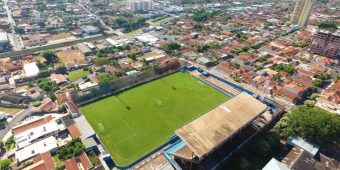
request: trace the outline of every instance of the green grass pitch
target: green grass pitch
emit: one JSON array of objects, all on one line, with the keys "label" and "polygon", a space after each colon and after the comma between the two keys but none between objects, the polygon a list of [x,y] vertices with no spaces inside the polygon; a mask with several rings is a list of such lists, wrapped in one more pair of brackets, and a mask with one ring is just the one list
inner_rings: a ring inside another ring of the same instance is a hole
[{"label": "green grass pitch", "polygon": [[199,116],[229,99],[229,97],[199,80],[193,77],[188,73],[178,72],[167,76],[139,86],[109,97],[87,105],[80,109],[96,132],[103,143],[110,153],[116,163],[122,166],[126,166],[152,150],[167,141],[170,136],[174,134],[174,131],[184,125],[189,121]]}]

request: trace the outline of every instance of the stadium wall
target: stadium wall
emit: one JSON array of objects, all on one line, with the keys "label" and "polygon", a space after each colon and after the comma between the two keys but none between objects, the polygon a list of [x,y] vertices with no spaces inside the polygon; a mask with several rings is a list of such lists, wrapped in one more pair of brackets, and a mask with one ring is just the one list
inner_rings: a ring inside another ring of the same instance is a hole
[{"label": "stadium wall", "polygon": [[153,69],[150,69],[138,74],[128,76],[121,79],[115,80],[107,84],[103,84],[93,87],[89,90],[85,91],[81,91],[77,92],[74,98],[74,100],[77,104],[77,105],[81,106],[94,102],[112,95],[117,93],[137,86],[146,83],[163,77],[173,73],[177,72],[182,68],[178,68],[169,70],[160,74]]},{"label": "stadium wall", "polygon": [[[169,137],[168,141],[167,141],[163,144],[159,146],[143,156],[136,160],[130,164],[125,166],[121,166],[116,163],[113,159],[111,155],[110,156],[106,156],[104,161],[113,163],[113,167],[111,168],[123,169],[123,170],[132,168],[134,166],[144,160],[148,157],[164,148],[169,145],[172,145],[180,140],[180,138],[176,135],[175,134],[170,137]],[[107,153],[109,153],[107,149],[103,144],[102,146]],[[102,143],[98,136],[97,136],[100,142],[101,143]]]}]

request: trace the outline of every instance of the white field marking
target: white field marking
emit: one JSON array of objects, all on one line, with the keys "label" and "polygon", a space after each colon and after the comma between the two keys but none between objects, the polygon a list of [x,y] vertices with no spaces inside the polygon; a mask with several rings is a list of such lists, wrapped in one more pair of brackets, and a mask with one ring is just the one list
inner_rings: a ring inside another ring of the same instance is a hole
[{"label": "white field marking", "polygon": [[[118,141],[117,145],[116,143],[115,145],[113,141],[112,144],[115,146],[126,141],[131,138],[137,135],[135,131],[128,125],[124,119],[122,119],[122,117],[118,115],[120,119],[124,122],[124,124],[130,131],[131,133],[132,131],[132,135],[128,136],[127,138],[123,138],[122,141]],[[108,124],[110,129],[111,129],[111,131],[115,132],[115,131],[111,124],[110,123],[105,122],[108,120],[104,120],[104,123]],[[106,133],[106,135],[111,136],[111,135],[115,135],[117,134]]]},{"label": "white field marking", "polygon": [[[204,96],[204,97],[198,94],[199,93],[194,93],[194,95],[195,95],[200,98],[200,99],[204,101],[213,96],[215,96],[213,94],[207,95],[209,96]],[[189,90],[187,91],[191,92],[194,90],[188,86],[184,86],[186,87],[183,89]]]},{"label": "white field marking", "polygon": [[99,121],[98,126],[100,132],[104,132],[105,130],[105,129],[102,123],[100,122]]},{"label": "white field marking", "polygon": [[[124,138],[121,140],[114,143],[113,145],[115,145],[115,146],[125,142],[126,141],[136,136],[137,135],[135,131],[128,125],[124,119],[123,121],[125,126],[133,133],[129,133],[133,135],[129,135],[128,137]],[[108,125],[113,129],[111,124]]]},{"label": "white field marking", "polygon": [[[113,149],[114,147],[115,152],[113,153],[109,153],[110,155],[114,155],[121,158],[125,160],[127,160],[127,156],[113,143],[115,142],[109,142],[106,144],[103,143],[103,145],[104,145],[106,149],[108,149],[107,147],[108,145],[112,147]],[[106,134],[102,136],[105,138],[113,139],[115,135],[110,133],[106,133]],[[113,133],[114,132],[114,128],[113,130],[112,126],[109,127],[112,129]],[[96,122],[100,122],[95,118],[94,118]],[[134,134],[133,137],[137,135],[135,134]],[[100,136],[99,138],[102,140],[102,139]]]}]

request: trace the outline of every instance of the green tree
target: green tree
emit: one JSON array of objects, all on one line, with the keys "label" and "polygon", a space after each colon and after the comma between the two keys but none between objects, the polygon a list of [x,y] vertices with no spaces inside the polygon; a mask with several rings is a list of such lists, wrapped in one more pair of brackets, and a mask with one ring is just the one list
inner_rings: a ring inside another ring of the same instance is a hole
[{"label": "green tree", "polygon": [[85,146],[82,143],[80,139],[81,138],[77,138],[73,139],[65,145],[57,150],[57,153],[60,160],[65,160],[79,156],[82,153],[86,150]]},{"label": "green tree", "polygon": [[265,140],[269,143],[272,148],[274,148],[278,146],[280,142],[280,133],[275,130],[272,130],[268,132],[264,137]]},{"label": "green tree", "polygon": [[249,169],[250,168],[250,164],[248,160],[246,159],[247,158],[241,157],[237,160],[239,168],[242,169]]},{"label": "green tree", "polygon": [[47,61],[47,63],[53,63],[57,61],[58,59],[58,58],[55,53],[54,51],[48,50],[49,51],[44,51],[42,54],[42,55]]},{"label": "green tree", "polygon": [[196,50],[197,52],[202,53],[206,52],[210,47],[208,46],[210,45],[204,44],[199,44],[198,46],[197,44]]},{"label": "green tree", "polygon": [[181,45],[179,43],[175,42],[171,42],[169,43],[168,43],[163,46],[163,50],[168,54],[170,55],[173,54],[181,49]]},{"label": "green tree", "polygon": [[99,57],[95,59],[94,60],[94,64],[99,66],[109,64],[110,63],[108,59],[107,58]]},{"label": "green tree", "polygon": [[329,31],[334,32],[338,30],[338,28],[339,22],[330,20],[326,21],[322,21],[317,24],[318,28],[320,29]]},{"label": "green tree", "polygon": [[265,156],[269,155],[271,151],[271,147],[269,143],[267,141],[260,139],[262,140],[258,140],[255,144],[253,148],[255,154],[259,156]]},{"label": "green tree", "polygon": [[305,105],[310,107],[313,106],[315,102],[312,100],[305,100],[304,102],[304,106]]},{"label": "green tree", "polygon": [[315,93],[313,93],[310,97],[311,100],[314,100],[319,97],[319,94]]},{"label": "green tree", "polygon": [[38,78],[44,78],[50,76],[50,73],[46,70],[41,70],[38,74]]},{"label": "green tree", "polygon": [[60,74],[66,74],[67,73],[67,69],[63,64],[62,66],[58,66],[55,70],[55,73]]},{"label": "green tree", "polygon": [[339,141],[340,131],[340,117],[317,107],[311,107],[301,106],[294,109],[284,117],[276,124],[274,128],[279,131],[281,135],[286,137],[290,135],[298,135],[305,139],[322,145],[331,143]]},{"label": "green tree", "polygon": [[273,80],[277,82],[281,81],[281,76],[278,74],[277,74],[273,76]]},{"label": "green tree", "polygon": [[128,57],[129,58],[135,61],[137,60],[137,54],[135,53],[131,53],[127,55]]},{"label": "green tree", "polygon": [[315,85],[316,87],[320,87],[323,83],[323,81],[321,79],[317,78],[315,80],[314,78],[313,85]]},{"label": "green tree", "polygon": [[216,42],[213,42],[209,44],[209,48],[214,49],[220,49],[221,47],[221,45],[220,44]]},{"label": "green tree", "polygon": [[47,96],[53,101],[57,100],[56,99],[56,95],[53,93],[51,93]]},{"label": "green tree", "polygon": [[201,10],[197,10],[193,12],[192,19],[195,21],[200,22],[204,22],[209,20],[215,16],[215,15],[219,13],[216,11],[210,11],[203,9],[199,9]]},{"label": "green tree", "polygon": [[241,48],[242,53],[243,52],[248,52],[250,50],[250,46],[247,45]]}]

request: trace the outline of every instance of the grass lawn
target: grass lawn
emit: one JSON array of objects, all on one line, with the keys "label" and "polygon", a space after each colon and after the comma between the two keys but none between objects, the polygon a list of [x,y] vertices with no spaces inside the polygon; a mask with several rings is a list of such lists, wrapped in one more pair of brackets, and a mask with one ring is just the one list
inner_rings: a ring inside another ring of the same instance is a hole
[{"label": "grass lawn", "polygon": [[64,169],[65,167],[64,166],[64,162],[61,160],[60,160],[58,156],[60,155],[56,154],[57,155],[53,156],[53,158],[56,164],[56,169]]},{"label": "grass lawn", "polygon": [[71,37],[72,35],[71,33],[67,32],[61,32],[57,34],[52,34],[47,37],[48,42],[49,41],[52,41],[61,39],[65,39]]},{"label": "grass lawn", "polygon": [[72,81],[74,81],[83,77],[87,76],[89,73],[88,71],[84,71],[83,69],[78,69],[80,70],[73,71],[69,73],[68,78]]},{"label": "grass lawn", "polygon": [[132,36],[137,35],[143,33],[141,29],[136,29],[138,30],[134,30],[127,33],[125,34]]},{"label": "grass lawn", "polygon": [[151,25],[158,25],[163,21],[166,19],[171,18],[171,16],[165,15],[166,16],[162,16],[151,20],[150,19],[148,23]]},{"label": "grass lawn", "polygon": [[21,110],[23,109],[19,108],[16,108],[2,107],[0,105],[0,112],[4,112],[6,114],[10,115],[14,115]]},{"label": "grass lawn", "polygon": [[82,107],[81,111],[95,130],[117,164],[125,166],[131,163],[160,145],[167,141],[170,136],[174,134],[174,131],[193,119],[197,117],[229,99],[229,97],[208,85],[193,77],[188,73],[179,72],[151,82],[120,93]]}]

